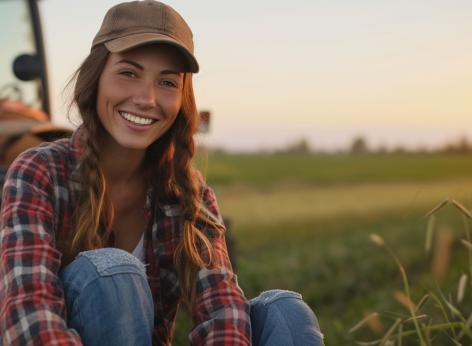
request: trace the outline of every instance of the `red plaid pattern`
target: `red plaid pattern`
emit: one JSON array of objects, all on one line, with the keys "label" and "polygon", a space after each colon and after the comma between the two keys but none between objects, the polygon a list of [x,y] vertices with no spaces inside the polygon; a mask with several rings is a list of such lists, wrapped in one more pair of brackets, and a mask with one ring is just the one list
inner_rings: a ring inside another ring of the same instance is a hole
[{"label": "red plaid pattern", "polygon": [[[11,165],[5,181],[0,223],[0,345],[82,345],[76,330],[68,329],[65,302],[58,273],[61,268],[61,254],[55,247],[56,241],[67,237],[71,229],[71,219],[80,188],[78,181],[78,160],[81,150],[80,128],[71,138],[41,145],[24,153]],[[228,257],[223,233],[206,225],[205,232],[210,238],[221,267],[214,269],[203,269],[198,273],[196,306],[193,318],[195,325],[189,336],[191,345],[250,345],[250,329],[249,306],[233,272]],[[173,265],[173,255],[182,233],[182,222],[178,205],[159,205],[150,197],[147,205],[150,219],[144,243],[146,257],[148,280],[153,295],[155,310],[153,345],[170,345],[176,313],[181,300],[178,276]],[[203,193],[202,208],[217,221],[221,219],[213,191],[206,187]]]}]

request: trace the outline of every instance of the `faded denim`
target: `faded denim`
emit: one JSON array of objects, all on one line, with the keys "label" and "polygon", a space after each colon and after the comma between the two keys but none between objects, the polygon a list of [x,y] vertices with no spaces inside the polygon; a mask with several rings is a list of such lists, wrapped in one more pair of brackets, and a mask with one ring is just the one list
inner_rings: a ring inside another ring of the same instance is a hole
[{"label": "faded denim", "polygon": [[[153,302],[150,289],[146,277],[145,267],[138,259],[126,251],[114,248],[106,248],[80,253],[74,261],[63,269],[60,274],[65,292],[69,326],[78,332],[85,346],[150,346],[152,342],[153,318]],[[298,293],[281,290],[269,290],[251,300],[251,324],[253,345],[266,346],[323,346],[323,339],[316,316]]]},{"label": "faded denim", "polygon": [[77,330],[85,346],[117,346],[121,345],[148,346],[152,344],[153,316],[153,302],[151,292],[146,277],[144,265],[135,257],[126,251],[114,248],[105,248],[80,253],[74,261],[63,269],[60,275],[63,283],[66,300],[69,326]]},{"label": "faded denim", "polygon": [[302,299],[301,295],[295,292],[275,289],[263,292],[257,297],[250,300],[251,312],[251,316],[252,340],[254,345],[275,346],[320,346],[324,345],[323,338],[318,321],[314,313],[306,303]]}]

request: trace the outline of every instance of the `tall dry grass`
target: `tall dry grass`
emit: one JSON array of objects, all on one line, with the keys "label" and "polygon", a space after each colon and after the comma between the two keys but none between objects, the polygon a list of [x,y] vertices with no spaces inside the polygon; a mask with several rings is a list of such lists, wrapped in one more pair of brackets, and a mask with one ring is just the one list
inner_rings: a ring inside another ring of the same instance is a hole
[{"label": "tall dry grass", "polygon": [[[382,314],[377,312],[368,314],[361,321],[351,328],[350,333],[354,333],[363,328],[368,328],[374,333],[379,335],[378,339],[367,341],[358,341],[357,344],[363,346],[372,346],[376,345],[385,346],[419,345],[424,346],[441,345],[472,345],[472,312],[470,307],[463,306],[462,302],[466,296],[472,294],[472,238],[470,227],[472,213],[460,203],[455,200],[448,199],[441,202],[426,214],[427,222],[425,249],[431,258],[431,278],[436,285],[436,290],[427,290],[419,301],[415,302],[411,294],[411,288],[406,269],[394,251],[382,237],[376,234],[371,234],[370,239],[374,244],[386,250],[397,266],[403,282],[403,290],[393,290],[393,297],[405,310],[394,313],[390,312],[388,317],[395,316],[389,326],[385,327],[381,319]],[[457,291],[454,298],[451,293],[444,293],[440,287],[450,270],[450,260],[454,243],[461,243],[461,251],[467,251],[467,263],[457,279]],[[436,227],[436,214],[447,205],[455,207],[463,217],[464,227],[462,234],[457,237],[451,228]]]}]

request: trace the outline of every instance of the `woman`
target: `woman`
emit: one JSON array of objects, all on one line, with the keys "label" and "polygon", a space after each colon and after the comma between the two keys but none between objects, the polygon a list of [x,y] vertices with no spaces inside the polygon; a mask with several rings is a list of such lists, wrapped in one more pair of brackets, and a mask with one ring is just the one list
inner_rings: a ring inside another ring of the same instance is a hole
[{"label": "woman", "polygon": [[183,299],[189,306],[195,325],[189,336],[189,343],[199,345],[247,345],[252,343],[263,345],[320,345],[321,341],[315,317],[297,294],[283,291],[268,291],[249,303],[244,296],[231,269],[224,240],[224,229],[214,195],[190,164],[195,150],[193,138],[198,123],[191,76],[200,69],[193,53],[192,32],[180,15],[167,5],[148,0],[119,4],[109,10],[93,42],[91,52],[77,72],[74,99],[84,122],[71,138],[44,145],[22,154],[10,167],[5,184],[1,217],[0,308],[0,334],[4,345],[44,344],[80,345],[170,345],[178,303]]}]

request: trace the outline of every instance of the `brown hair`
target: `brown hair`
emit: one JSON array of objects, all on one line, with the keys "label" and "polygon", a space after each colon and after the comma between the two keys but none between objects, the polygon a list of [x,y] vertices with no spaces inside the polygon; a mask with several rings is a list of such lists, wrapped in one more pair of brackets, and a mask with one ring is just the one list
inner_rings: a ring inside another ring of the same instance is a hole
[{"label": "brown hair", "polygon": [[[195,300],[195,283],[197,270],[214,265],[213,249],[208,237],[197,225],[210,224],[214,227],[219,227],[201,207],[202,179],[193,167],[191,162],[195,152],[195,145],[193,137],[197,129],[198,119],[192,83],[192,74],[187,72],[184,76],[182,105],[175,121],[169,130],[147,149],[145,157],[146,178],[155,195],[156,202],[161,203],[178,202],[182,209],[183,234],[174,256],[174,264],[179,275],[182,294],[192,310]],[[77,211],[74,217],[74,229],[69,250],[72,256],[81,251],[99,248],[106,245],[112,232],[112,227],[114,216],[113,206],[107,198],[106,180],[99,163],[98,139],[105,130],[98,119],[96,109],[98,82],[109,55],[108,51],[102,44],[93,48],[74,76],[76,80],[73,101],[78,107],[83,123],[83,131],[85,135],[85,150],[81,159],[80,167],[82,184],[82,190]]]}]

